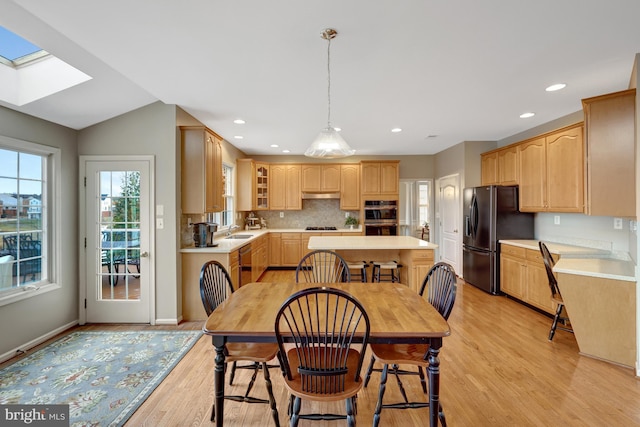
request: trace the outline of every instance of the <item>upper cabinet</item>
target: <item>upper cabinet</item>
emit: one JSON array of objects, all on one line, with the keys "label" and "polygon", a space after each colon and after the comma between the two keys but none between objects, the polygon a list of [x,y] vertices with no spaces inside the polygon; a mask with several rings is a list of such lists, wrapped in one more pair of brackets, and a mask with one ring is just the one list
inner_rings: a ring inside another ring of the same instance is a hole
[{"label": "upper cabinet", "polygon": [[328,164],[324,165],[318,164],[301,164],[301,175],[302,179],[301,190],[303,192],[340,192],[340,164]]},{"label": "upper cabinet", "polygon": [[237,170],[237,209],[240,211],[265,210],[269,209],[269,182],[270,176],[269,165],[264,163],[258,163],[250,159],[238,159],[236,164]]},{"label": "upper cabinet", "polygon": [[399,161],[361,161],[362,185],[362,197],[397,196],[399,193]]},{"label": "upper cabinet", "polygon": [[635,118],[636,90],[632,89],[582,100],[585,117],[585,132],[587,164],[586,168],[587,196],[586,213],[591,215],[625,217],[636,217],[635,154]]},{"label": "upper cabinet", "polygon": [[302,210],[301,180],[301,164],[270,164],[270,182],[269,187],[270,191],[269,200],[269,208],[272,210]]},{"label": "upper cabinet", "polygon": [[481,155],[481,181],[482,185],[518,185],[519,169],[518,146],[509,146],[501,149],[488,152]]},{"label": "upper cabinet", "polygon": [[360,199],[360,164],[340,164],[340,210],[358,210],[361,208]]},{"label": "upper cabinet", "polygon": [[518,144],[519,160],[520,211],[528,212],[576,212],[580,213],[584,211],[584,145],[582,123],[533,139]]},{"label": "upper cabinet", "polygon": [[181,128],[181,148],[182,153],[181,162],[182,184],[182,214],[199,214],[222,211],[224,205],[223,200],[223,192],[224,186],[222,170],[222,139],[204,126],[186,126]]}]

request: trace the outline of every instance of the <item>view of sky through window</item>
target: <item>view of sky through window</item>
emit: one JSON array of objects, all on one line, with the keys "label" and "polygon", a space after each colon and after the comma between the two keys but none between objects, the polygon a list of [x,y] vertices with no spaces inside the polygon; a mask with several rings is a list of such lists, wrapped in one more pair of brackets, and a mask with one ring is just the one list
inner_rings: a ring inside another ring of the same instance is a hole
[{"label": "view of sky through window", "polygon": [[0,56],[12,61],[22,57],[42,50],[41,48],[31,43],[19,36],[0,26]]}]

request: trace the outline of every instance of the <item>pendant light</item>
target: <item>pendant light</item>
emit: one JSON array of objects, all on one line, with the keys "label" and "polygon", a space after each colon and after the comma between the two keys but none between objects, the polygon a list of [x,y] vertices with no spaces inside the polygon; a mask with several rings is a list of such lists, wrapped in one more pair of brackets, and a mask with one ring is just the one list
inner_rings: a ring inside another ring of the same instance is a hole
[{"label": "pendant light", "polygon": [[337,36],[337,30],[328,28],[321,33],[321,37],[328,41],[327,58],[328,88],[328,110],[327,127],[321,130],[319,134],[304,154],[309,157],[330,159],[350,156],[354,154],[355,150],[350,147],[335,128],[332,127],[330,121],[331,111],[330,59],[330,48],[331,40]]}]

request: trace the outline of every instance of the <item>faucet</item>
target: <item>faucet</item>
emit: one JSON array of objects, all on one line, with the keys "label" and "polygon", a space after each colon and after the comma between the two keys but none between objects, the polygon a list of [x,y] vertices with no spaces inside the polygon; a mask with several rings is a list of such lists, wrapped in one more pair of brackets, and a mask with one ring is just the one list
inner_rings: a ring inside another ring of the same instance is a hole
[{"label": "faucet", "polygon": [[234,225],[230,226],[226,234],[226,236],[230,236],[231,235],[233,230],[240,228],[240,226],[238,225]]}]

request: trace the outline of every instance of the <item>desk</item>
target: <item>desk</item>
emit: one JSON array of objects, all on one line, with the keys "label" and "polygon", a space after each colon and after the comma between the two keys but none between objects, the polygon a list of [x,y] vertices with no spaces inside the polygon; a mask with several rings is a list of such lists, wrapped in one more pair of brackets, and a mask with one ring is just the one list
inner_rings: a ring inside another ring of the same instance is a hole
[{"label": "desk", "polygon": [[[440,361],[438,357],[443,337],[450,336],[450,330],[446,321],[431,304],[404,285],[393,283],[387,283],[380,285],[370,285],[358,283],[327,284],[350,293],[364,306],[370,320],[370,343],[427,343],[431,345],[428,354],[429,407],[430,425],[437,426],[438,422]],[[276,342],[274,329],[276,314],[286,298],[299,290],[320,285],[311,283],[274,283],[262,282],[248,284],[237,290],[210,315],[203,329],[204,333],[211,336],[216,353],[214,378],[216,419],[217,426],[223,426],[225,342]]]}]

